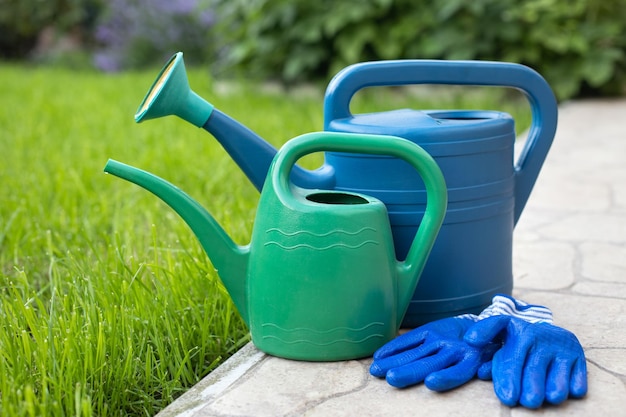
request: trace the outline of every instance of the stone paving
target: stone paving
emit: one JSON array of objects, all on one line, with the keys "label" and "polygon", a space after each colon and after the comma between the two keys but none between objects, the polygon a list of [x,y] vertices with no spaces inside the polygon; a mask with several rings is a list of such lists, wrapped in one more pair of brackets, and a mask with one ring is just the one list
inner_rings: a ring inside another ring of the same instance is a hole
[{"label": "stone paving", "polygon": [[584,347],[588,361],[589,393],[584,399],[567,401],[559,406],[545,406],[538,410],[505,407],[495,397],[491,382],[475,380],[448,393],[434,393],[422,385],[399,390],[368,374],[371,359],[329,363],[313,363],[290,361],[265,355],[249,344],[214,372],[160,413],[158,417],[303,416],[475,416],[520,417],[529,415],[608,416],[626,416],[626,100],[607,101],[577,101],[561,105],[557,136],[524,212],[515,230],[514,255],[515,296],[529,302],[548,306],[553,310],[555,323],[575,333]]}]

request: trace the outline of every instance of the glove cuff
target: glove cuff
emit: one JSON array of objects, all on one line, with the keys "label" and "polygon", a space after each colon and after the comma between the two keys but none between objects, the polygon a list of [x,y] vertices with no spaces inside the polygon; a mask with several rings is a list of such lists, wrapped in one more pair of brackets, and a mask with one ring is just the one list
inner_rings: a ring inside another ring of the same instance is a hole
[{"label": "glove cuff", "polygon": [[501,315],[505,315],[522,319],[530,323],[537,323],[542,322],[552,324],[553,322],[552,312],[548,307],[530,304],[507,295],[501,294],[496,294],[492,300],[492,304],[482,311],[479,315],[467,314],[459,316],[459,318],[470,319],[476,322],[492,316]]},{"label": "glove cuff", "polygon": [[479,320],[496,315],[506,315],[522,319],[528,322],[533,323],[542,322],[552,324],[553,322],[552,311],[547,307],[539,305],[533,305],[506,295],[498,294],[492,298],[492,304],[480,313]]}]

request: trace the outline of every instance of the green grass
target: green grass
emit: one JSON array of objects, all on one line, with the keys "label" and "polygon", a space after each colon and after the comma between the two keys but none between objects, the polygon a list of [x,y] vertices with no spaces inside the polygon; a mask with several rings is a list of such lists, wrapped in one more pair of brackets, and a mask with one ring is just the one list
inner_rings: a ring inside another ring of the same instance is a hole
[{"label": "green grass", "polygon": [[[0,65],[0,317],[0,416],[29,416],[154,415],[248,341],[247,331],[191,231],[167,206],[140,188],[101,172],[108,157],[146,169],[180,186],[207,208],[239,244],[248,243],[259,195],[217,143],[207,133],[173,117],[135,125],[132,115],[159,70],[113,75]],[[190,82],[195,91],[279,146],[291,137],[322,128],[322,86],[316,94],[306,95],[289,92],[268,93],[247,85],[220,93],[201,70],[190,71]],[[508,110],[521,119],[520,129],[529,124],[527,106],[502,94],[434,94],[429,105],[415,103],[415,96],[392,90],[358,95],[356,111],[415,105],[426,107],[484,107]],[[319,154],[304,162],[311,167],[320,162]]]}]

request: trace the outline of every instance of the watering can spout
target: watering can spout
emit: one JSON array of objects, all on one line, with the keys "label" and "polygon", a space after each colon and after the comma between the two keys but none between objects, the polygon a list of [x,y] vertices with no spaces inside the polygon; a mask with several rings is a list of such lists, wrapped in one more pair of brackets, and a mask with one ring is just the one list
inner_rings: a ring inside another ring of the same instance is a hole
[{"label": "watering can spout", "polygon": [[[140,105],[135,115],[135,120],[138,124],[143,121],[170,115],[175,115],[196,126],[204,129],[214,136],[242,170],[256,188],[261,191],[270,165],[277,151],[275,147],[248,128],[222,112],[190,89],[185,69],[182,52],[177,52],[165,65]],[[295,185],[307,188],[334,188],[334,169],[325,163],[320,169],[310,171],[295,164],[291,177]]]},{"label": "watering can spout", "polygon": [[104,171],[136,184],[151,192],[162,200],[175,210],[190,227],[196,236],[218,272],[237,309],[246,323],[248,322],[247,304],[245,298],[245,280],[250,250],[248,245],[244,246],[237,245],[233,241],[212,216],[198,203],[177,187],[161,178],[140,169],[110,159],[105,166]]}]

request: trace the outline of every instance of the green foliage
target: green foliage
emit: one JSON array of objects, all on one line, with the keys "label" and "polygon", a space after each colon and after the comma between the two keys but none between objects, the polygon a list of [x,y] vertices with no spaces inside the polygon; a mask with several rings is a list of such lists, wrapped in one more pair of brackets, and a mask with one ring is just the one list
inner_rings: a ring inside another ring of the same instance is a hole
[{"label": "green foliage", "polygon": [[88,25],[97,11],[101,0],[49,0],[45,1],[39,0],[0,0],[0,58],[22,58],[28,54],[35,45],[42,30],[48,27],[53,27],[61,31],[81,25]]},{"label": "green foliage", "polygon": [[[287,84],[322,79],[326,81],[339,70],[352,63],[369,60],[422,58],[491,60],[517,62],[531,66],[543,74],[561,99],[590,94],[622,95],[626,88],[626,0],[492,0],[416,2],[411,0],[199,0],[156,1],[52,0],[0,0],[0,59],[29,57],[44,28],[60,38],[68,31],[86,49],[95,49],[95,66],[108,71],[139,67],[151,62],[161,62],[178,50],[186,50],[189,63],[213,59],[215,72],[221,76],[237,74],[256,79],[277,79]],[[87,52],[71,50],[37,57],[43,61],[81,67],[89,66]]]},{"label": "green foliage", "polygon": [[[214,269],[185,224],[154,197],[101,172],[109,156],[158,172],[203,200],[204,196],[213,204],[208,204],[235,239],[246,240],[257,193],[244,180],[229,182],[228,193],[215,191],[216,180],[225,183],[221,149],[199,132],[173,119],[138,127],[131,117],[155,75],[151,72],[111,76],[18,66],[0,66],[0,126],[0,148],[3,154],[3,167],[0,171],[0,343],[0,416],[56,416],[153,415],[194,384],[248,340],[246,329],[218,279]],[[189,75],[200,91],[208,86],[204,72]],[[199,167],[199,171],[180,169],[181,165]],[[203,170],[204,166],[218,171],[214,176]]]},{"label": "green foliage", "polygon": [[496,60],[522,63],[533,67],[545,76],[560,98],[564,99],[589,91],[620,95],[626,86],[626,4],[624,0],[573,0],[569,2],[554,0],[451,0],[436,2],[417,2],[410,0],[320,0],[312,2],[305,0],[223,0],[218,11],[227,41],[231,46],[227,56],[227,66],[233,66],[249,76],[272,77],[288,82],[331,76],[346,65],[365,60],[422,58]]}]

